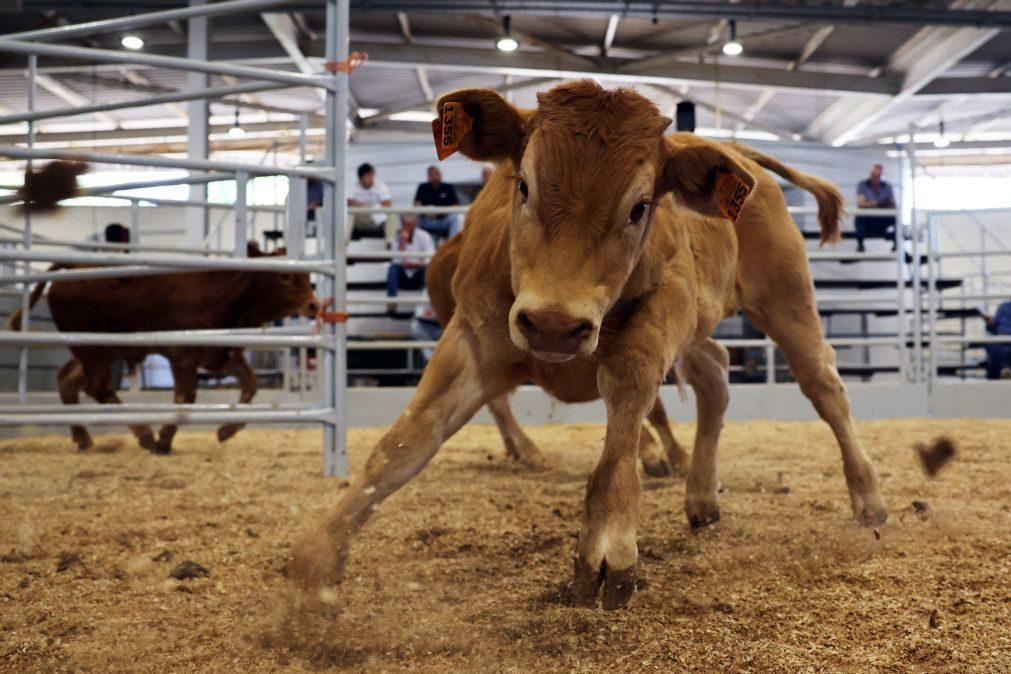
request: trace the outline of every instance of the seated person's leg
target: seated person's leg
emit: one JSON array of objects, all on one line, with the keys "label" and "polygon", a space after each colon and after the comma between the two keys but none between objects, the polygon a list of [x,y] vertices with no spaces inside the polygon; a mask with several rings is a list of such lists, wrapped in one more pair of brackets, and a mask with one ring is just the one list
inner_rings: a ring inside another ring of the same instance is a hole
[{"label": "seated person's leg", "polygon": [[449,226],[446,220],[446,216],[439,216],[431,217],[423,216],[418,219],[419,226],[433,236],[438,236],[443,237],[447,236]]},{"label": "seated person's leg", "polygon": [[447,238],[451,238],[460,232],[460,219],[458,214],[450,214],[446,216],[448,221],[447,232]]},{"label": "seated person's leg", "polygon": [[404,270],[399,264],[391,263],[388,269],[387,280],[387,297],[395,297],[398,293],[400,287],[408,287],[404,282],[408,279]]},{"label": "seated person's leg", "polygon": [[1006,361],[1005,349],[1003,344],[986,344],[985,347],[987,356],[986,361],[986,378],[993,380],[999,379],[1002,368],[1002,363]]},{"label": "seated person's leg", "polygon": [[857,240],[857,250],[862,253],[865,249],[864,240],[867,234],[867,224],[868,218],[864,216],[856,216],[854,222]]}]

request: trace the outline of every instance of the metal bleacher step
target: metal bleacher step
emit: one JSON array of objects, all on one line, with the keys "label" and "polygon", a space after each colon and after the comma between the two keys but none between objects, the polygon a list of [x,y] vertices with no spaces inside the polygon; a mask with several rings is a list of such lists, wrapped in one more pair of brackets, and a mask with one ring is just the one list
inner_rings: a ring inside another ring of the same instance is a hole
[{"label": "metal bleacher step", "polygon": [[[814,282],[816,289],[853,289],[858,290],[881,289],[894,289],[897,285],[894,279],[821,279]],[[963,279],[936,279],[936,290],[945,290],[960,287],[963,283]],[[925,289],[929,288],[927,279],[923,279],[920,283],[921,288]],[[906,281],[903,285],[907,288],[912,288],[912,281]]]}]

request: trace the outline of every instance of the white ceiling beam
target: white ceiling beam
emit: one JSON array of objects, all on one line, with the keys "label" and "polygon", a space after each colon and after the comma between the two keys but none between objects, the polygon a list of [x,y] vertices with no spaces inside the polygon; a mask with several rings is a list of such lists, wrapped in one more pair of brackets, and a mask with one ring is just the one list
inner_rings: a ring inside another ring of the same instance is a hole
[{"label": "white ceiling beam", "polygon": [[[521,44],[532,45],[537,47],[546,53],[567,64],[569,68],[595,69],[599,66],[594,59],[577,54],[570,50],[521,31],[517,30],[513,27],[510,32]],[[474,26],[482,28],[494,34],[499,34],[502,29],[501,21],[480,15],[464,15],[464,21]],[[514,53],[503,59],[500,52],[495,51],[500,60],[511,60],[520,54]]]},{"label": "white ceiling beam", "polygon": [[355,50],[368,52],[370,57],[364,68],[377,66],[413,68],[422,65],[448,71],[504,75],[511,74],[525,77],[600,78],[624,82],[686,83],[719,81],[721,86],[760,89],[766,88],[850,93],[855,92],[870,96],[892,96],[898,89],[898,83],[889,77],[871,78],[859,75],[801,71],[791,72],[779,69],[679,62],[662,64],[650,68],[638,67],[634,71],[582,64],[575,65],[570,58],[562,58],[553,53],[515,52],[504,58],[498,50],[364,42],[354,41],[352,46]]},{"label": "white ceiling beam", "polygon": [[[150,80],[139,73],[129,68],[122,68],[120,72],[127,81],[133,84],[148,87],[153,86]],[[184,107],[178,103],[168,103],[164,105],[174,114],[181,119],[188,119],[188,114]]]},{"label": "white ceiling beam", "polygon": [[606,57],[613,44],[616,34],[620,19],[619,14],[612,14],[608,19],[608,21],[601,46],[601,56]]},{"label": "white ceiling beam", "polygon": [[[83,106],[92,103],[87,98],[59,82],[51,76],[44,74],[36,74],[36,81],[37,85],[45,89],[65,102],[73,106]],[[120,123],[115,117],[104,112],[94,112],[93,115],[105,123],[110,124],[115,128],[119,127]]]},{"label": "white ceiling beam", "polygon": [[[900,77],[901,85],[899,92],[886,102],[846,97],[833,103],[806,128],[805,133],[833,145],[843,145],[859,136],[862,131],[890,112],[899,104],[908,99],[963,58],[999,34],[1001,30],[994,28],[985,29],[969,28],[932,27],[922,29],[897,49],[879,71],[882,76]],[[982,3],[988,9],[1004,10],[1011,7],[1011,0]],[[971,0],[957,0],[950,9],[957,9],[976,4]]]},{"label": "white ceiling beam", "polygon": [[[422,66],[416,66],[414,70],[425,101],[431,103],[434,99],[434,94],[428,78],[426,69]],[[412,45],[416,42],[412,32],[408,15],[403,12],[398,12],[396,15],[402,36],[406,44]]]}]

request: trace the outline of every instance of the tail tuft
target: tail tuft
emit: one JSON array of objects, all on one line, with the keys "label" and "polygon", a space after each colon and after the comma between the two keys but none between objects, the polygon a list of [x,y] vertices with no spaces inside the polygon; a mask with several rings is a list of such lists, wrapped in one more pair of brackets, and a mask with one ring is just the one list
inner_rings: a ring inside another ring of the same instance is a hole
[{"label": "tail tuft", "polygon": [[74,196],[78,190],[77,178],[88,171],[88,165],[80,162],[52,161],[39,170],[26,171],[24,184],[17,194],[24,202],[23,208],[35,212],[46,212],[56,210],[60,201]]}]

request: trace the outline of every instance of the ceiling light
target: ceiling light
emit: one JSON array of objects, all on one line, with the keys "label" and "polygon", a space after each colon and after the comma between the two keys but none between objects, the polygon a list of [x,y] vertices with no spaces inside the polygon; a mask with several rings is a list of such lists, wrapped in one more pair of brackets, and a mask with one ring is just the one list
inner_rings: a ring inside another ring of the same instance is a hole
[{"label": "ceiling light", "polygon": [[729,56],[737,56],[743,52],[743,47],[741,43],[737,41],[736,26],[736,20],[729,20],[730,30],[730,40],[723,45],[722,49],[723,53]]},{"label": "ceiling light", "polygon": [[145,44],[144,40],[138,36],[133,34],[129,34],[121,37],[121,44],[124,48],[132,50],[139,50],[143,48]]},{"label": "ceiling light", "polygon": [[509,52],[517,50],[519,46],[519,42],[511,35],[511,17],[507,15],[503,17],[503,33],[496,42],[497,49]]},{"label": "ceiling light", "polygon": [[938,148],[944,148],[949,146],[951,142],[949,138],[945,134],[945,129],[943,119],[939,123],[939,133],[938,137],[934,141],[934,146]]},{"label": "ceiling light", "polygon": [[236,107],[235,114],[234,123],[232,127],[227,131],[229,137],[236,138],[240,138],[245,136],[245,132],[240,125],[239,118],[239,111]]}]

